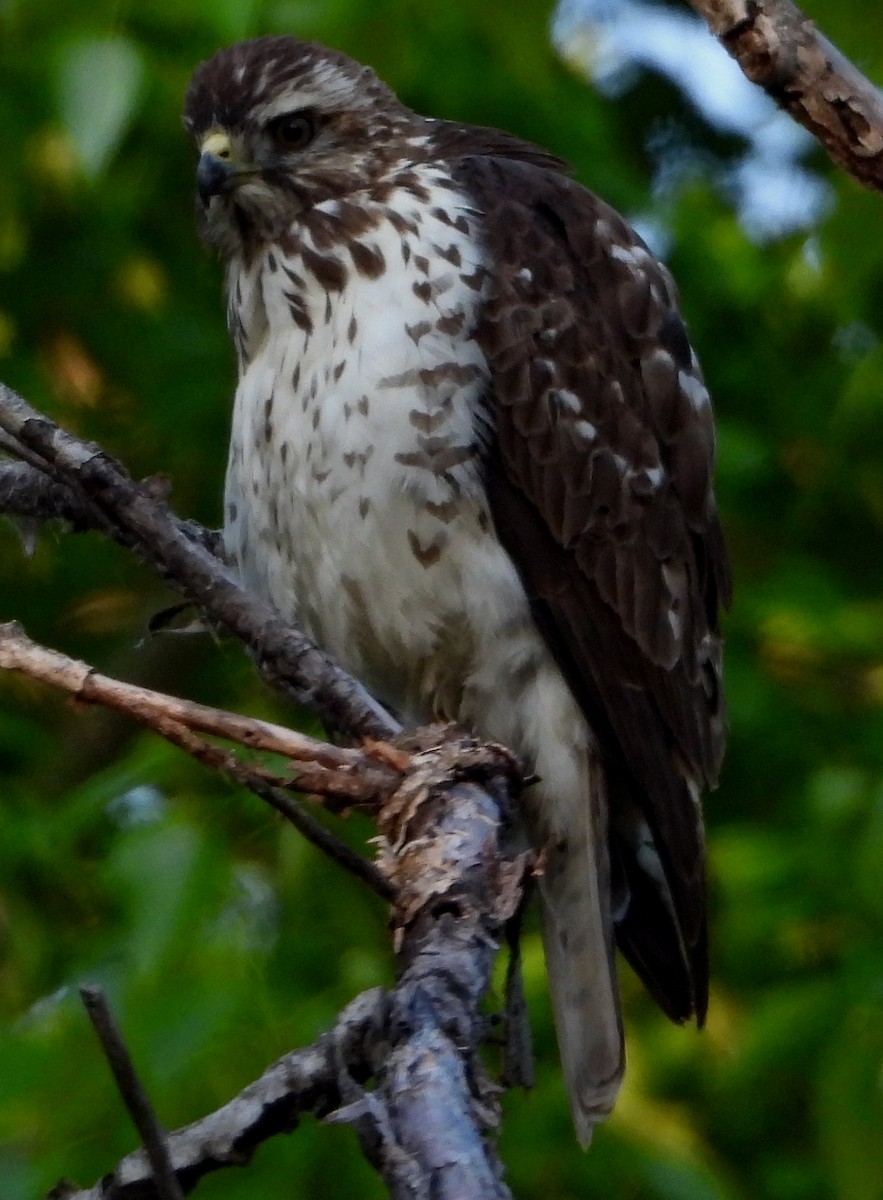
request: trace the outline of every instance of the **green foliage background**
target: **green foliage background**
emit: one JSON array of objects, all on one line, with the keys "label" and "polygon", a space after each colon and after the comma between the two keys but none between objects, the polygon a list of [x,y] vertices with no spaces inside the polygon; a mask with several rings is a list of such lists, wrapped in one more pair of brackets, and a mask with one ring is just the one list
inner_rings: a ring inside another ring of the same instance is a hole
[{"label": "green foliage background", "polygon": [[[223,326],[219,268],[199,247],[192,226],[192,155],[178,124],[182,93],[193,65],[223,43],[262,32],[294,31],[336,45],[373,64],[416,109],[511,128],[564,154],[583,180],[627,213],[657,212],[674,234],[669,257],[715,397],[720,429],[719,492],[734,561],[737,600],[727,623],[731,747],[721,788],[710,800],[714,985],[706,1032],[670,1028],[628,975],[624,982],[630,1065],[622,1102],[585,1157],[570,1134],[535,933],[527,941],[527,983],[536,1033],[540,1083],[532,1096],[508,1095],[503,1151],[520,1197],[606,1196],[620,1200],[875,1200],[883,1195],[883,602],[880,574],[883,509],[883,244],[880,200],[813,159],[836,188],[837,205],[815,232],[760,247],[747,240],[723,197],[699,177],[654,203],[645,143],[654,122],[677,119],[718,156],[735,148],[691,118],[671,87],[649,78],[617,101],[601,98],[561,66],[549,47],[546,3],[378,0],[189,0],[60,4],[55,0],[0,0],[0,377],[76,431],[103,441],[138,474],[168,473],[178,511],[217,525],[233,365]],[[75,996],[78,981],[106,986],[165,1123],[176,1127],[219,1105],[285,1050],[313,1039],[359,989],[391,979],[383,908],[299,841],[257,803],[112,717],[76,708],[19,679],[0,680],[0,1198],[33,1200],[63,1174],[89,1185],[136,1143]],[[0,619],[20,618],[31,634],[121,676],[226,706],[293,719],[259,684],[239,650],[200,638],[142,642],[146,619],[172,599],[143,568],[98,538],[43,531],[28,559],[11,524],[0,525]],[[250,1168],[210,1178],[198,1191],[203,1198],[381,1196],[349,1130],[312,1124],[264,1148]],[[874,78],[883,78],[879,17],[860,0],[820,1],[812,16]]]}]

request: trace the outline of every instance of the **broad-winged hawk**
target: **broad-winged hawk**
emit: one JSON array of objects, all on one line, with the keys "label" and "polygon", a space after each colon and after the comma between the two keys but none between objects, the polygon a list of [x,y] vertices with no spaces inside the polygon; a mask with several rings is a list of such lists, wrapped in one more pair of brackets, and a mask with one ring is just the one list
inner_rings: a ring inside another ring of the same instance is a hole
[{"label": "broad-winged hawk", "polygon": [[185,123],[199,150],[199,210],[203,236],[226,260],[229,322],[239,369],[226,488],[225,545],[245,584],[286,614],[405,718],[451,718],[516,749],[540,779],[524,795],[523,820],[541,856],[542,928],[556,1024],[576,1129],[584,1144],[614,1103],[624,1063],[613,946],[616,942],[666,1013],[676,1021],[705,1017],[708,987],[701,790],[716,780],[723,744],[718,607],[728,599],[728,571],[712,490],[714,439],[709,398],[682,322],[672,279],[618,213],[573,181],[555,156],[503,132],[426,118],[406,108],[371,70],[339,53],[288,37],[269,37],[232,46],[198,67],[187,93]]}]

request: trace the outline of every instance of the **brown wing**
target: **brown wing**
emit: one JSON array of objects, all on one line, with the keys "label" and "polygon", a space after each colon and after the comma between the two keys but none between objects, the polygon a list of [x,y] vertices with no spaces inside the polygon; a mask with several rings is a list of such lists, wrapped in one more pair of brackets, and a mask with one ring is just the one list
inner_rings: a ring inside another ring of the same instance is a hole
[{"label": "brown wing", "polygon": [[712,490],[714,439],[710,404],[678,310],[675,289],[668,273],[615,211],[565,176],[529,161],[479,156],[455,160],[453,172],[480,212],[495,287],[476,335],[491,365],[496,441],[488,467],[488,487],[499,536],[516,564],[531,597],[537,621],[602,745],[610,781],[612,855],[624,897],[616,929],[620,945],[663,1008],[675,1019],[704,1015],[707,999],[704,856],[699,790],[716,781],[725,739],[717,608],[729,600],[728,568]]}]

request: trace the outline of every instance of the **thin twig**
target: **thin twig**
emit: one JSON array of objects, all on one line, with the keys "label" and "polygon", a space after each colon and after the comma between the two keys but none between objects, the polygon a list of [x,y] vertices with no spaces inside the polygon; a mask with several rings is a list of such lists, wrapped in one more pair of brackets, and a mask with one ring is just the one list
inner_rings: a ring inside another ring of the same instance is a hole
[{"label": "thin twig", "polygon": [[[313,1045],[291,1051],[268,1067],[259,1077],[219,1109],[181,1129],[169,1133],[166,1140],[173,1166],[183,1190],[189,1195],[207,1174],[231,1166],[242,1167],[264,1141],[275,1135],[292,1131],[302,1113],[311,1112],[324,1119],[341,1104],[341,1086],[347,1084],[346,1071],[363,1074],[362,1061],[374,1053],[372,1047],[383,1040],[383,1028],[389,1003],[386,994],[377,987],[354,998],[339,1015],[333,1028]],[[127,1155],[93,1187],[83,1190],[64,1184],[51,1194],[71,1200],[158,1200],[151,1167],[143,1149]]]},{"label": "thin twig", "polygon": [[89,504],[64,484],[55,481],[45,468],[21,461],[0,459],[0,513],[14,519],[19,518],[43,522],[57,519],[67,521],[75,530],[98,529],[106,533],[106,524]]},{"label": "thin twig", "polygon": [[0,450],[9,455],[14,459],[32,466],[46,476],[50,473],[45,462],[40,455],[32,453],[16,438],[4,430],[0,430]]},{"label": "thin twig", "polygon": [[[373,758],[357,750],[334,747],[276,725],[217,710],[117,681],[94,671],[88,664],[32,642],[16,623],[0,624],[0,669],[13,670],[62,689],[82,701],[108,706],[147,727],[207,766],[229,775],[284,816],[304,837],[389,902],[396,892],[388,879],[374,864],[348,846],[278,786],[278,778],[239,759],[232,750],[214,745],[193,733],[194,729],[230,738],[252,748],[268,750],[296,759],[304,759],[307,765],[289,785],[353,803],[376,805],[383,792],[394,790],[403,777],[376,754]],[[363,786],[360,773],[364,767],[366,781]]]},{"label": "thin twig", "polygon": [[361,749],[338,747],[268,721],[236,714],[114,679],[99,672],[87,664],[32,641],[16,622],[0,625],[0,666],[62,689],[81,702],[107,707],[156,730],[162,720],[172,721],[192,731],[221,737],[253,750],[276,754],[298,764],[295,782],[299,790],[337,797],[350,804],[375,805],[378,794],[395,787],[409,764],[410,757],[397,750],[398,761],[395,767],[384,743],[366,741]]},{"label": "thin twig", "polygon": [[[333,1031],[313,1047],[286,1056],[217,1112],[169,1135],[168,1144],[180,1184],[188,1193],[207,1172],[248,1161],[259,1142],[295,1126],[300,1112],[353,1123],[366,1154],[381,1173],[393,1200],[432,1196],[440,1200],[511,1200],[492,1139],[500,1119],[497,1088],[487,1075],[478,1049],[487,1024],[481,1009],[502,928],[519,906],[528,863],[524,855],[505,856],[501,847],[501,812],[509,811],[507,763],[492,746],[484,761],[485,787],[451,780],[459,762],[457,742],[451,738],[434,751],[417,752],[414,771],[383,813],[385,852],[400,888],[394,918],[400,970],[393,991],[364,993],[343,1012]],[[66,1200],[155,1200],[157,1193],[144,1154],[131,1154],[88,1191],[64,1191]]]},{"label": "thin twig", "polygon": [[94,985],[79,988],[82,1001],[98,1036],[122,1098],[140,1136],[149,1159],[158,1200],[184,1200],[184,1194],[179,1185],[171,1162],[164,1131],[137,1074],[119,1029],[112,1015],[102,990]]},{"label": "thin twig", "polygon": [[376,865],[355,851],[323,825],[290,796],[267,780],[259,770],[246,765],[231,751],[207,743],[184,726],[170,719],[160,717],[149,724],[153,730],[200,762],[228,775],[267,803],[283,816],[309,841],[330,858],[370,887],[379,896],[387,902],[395,897],[395,889],[388,879]]}]

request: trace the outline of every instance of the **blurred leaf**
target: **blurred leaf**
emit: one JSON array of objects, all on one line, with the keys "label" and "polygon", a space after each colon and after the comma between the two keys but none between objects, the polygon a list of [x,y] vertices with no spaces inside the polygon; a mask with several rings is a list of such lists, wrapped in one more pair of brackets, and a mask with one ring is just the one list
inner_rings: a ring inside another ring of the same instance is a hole
[{"label": "blurred leaf", "polygon": [[56,79],[61,117],[72,138],[82,166],[88,176],[95,178],[101,175],[126,132],[136,109],[145,74],[142,54],[134,42],[119,35],[70,40],[63,48],[56,71]]},{"label": "blurred leaf", "polygon": [[883,1120],[883,1030],[879,1006],[850,1012],[842,1029],[831,1041],[823,1058],[817,1084],[817,1107],[821,1145],[832,1172],[835,1194],[841,1200],[878,1200],[883,1193],[883,1140],[880,1136]]}]

